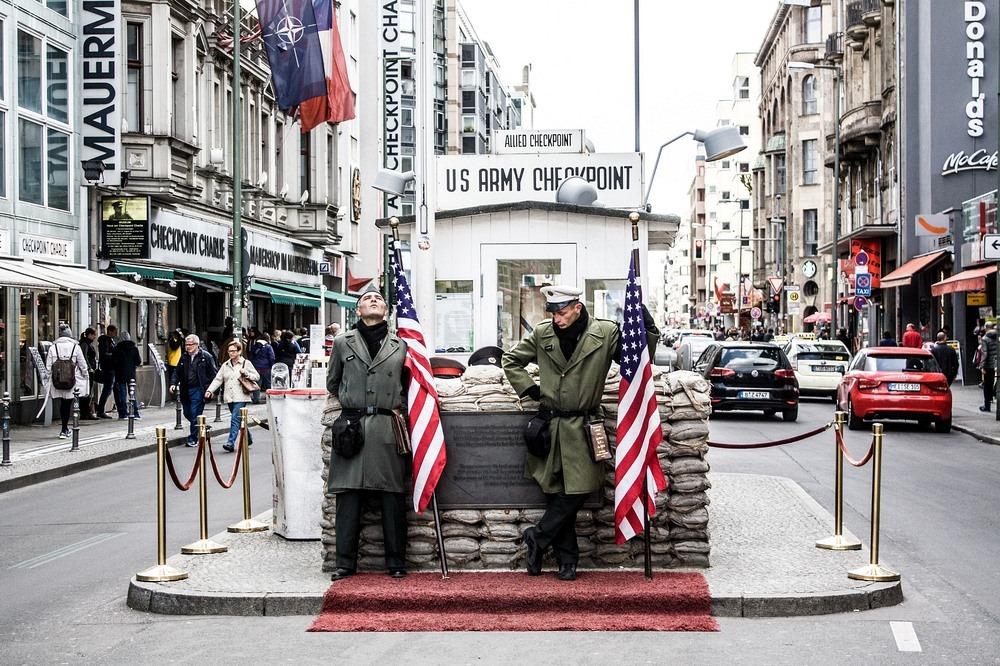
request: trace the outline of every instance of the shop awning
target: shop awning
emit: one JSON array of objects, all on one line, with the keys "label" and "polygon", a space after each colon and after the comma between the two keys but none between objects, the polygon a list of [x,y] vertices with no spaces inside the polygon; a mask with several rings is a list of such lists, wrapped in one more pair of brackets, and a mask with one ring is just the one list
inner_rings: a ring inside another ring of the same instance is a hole
[{"label": "shop awning", "polygon": [[25,289],[54,290],[59,290],[59,285],[39,278],[2,267],[0,267],[0,286],[13,287]]},{"label": "shop awning", "polygon": [[281,305],[297,305],[305,307],[309,307],[318,308],[320,304],[319,298],[311,298],[307,296],[275,287],[262,283],[254,283],[251,288],[251,292],[268,296],[273,303]]},{"label": "shop awning", "polygon": [[156,279],[171,280],[175,277],[173,269],[146,266],[115,261],[114,260],[112,268],[115,273],[124,274],[136,274],[145,279]]},{"label": "shop awning", "polygon": [[901,266],[881,278],[880,285],[882,289],[892,288],[911,285],[914,275],[930,267],[945,257],[949,252],[947,249],[912,258]]},{"label": "shop awning", "polygon": [[966,270],[945,279],[932,285],[931,290],[933,296],[940,296],[951,293],[971,291],[982,291],[986,289],[986,277],[996,272],[997,268],[996,263],[983,267]]},{"label": "shop awning", "polygon": [[216,286],[232,289],[233,286],[232,275],[228,274],[221,274],[187,270],[182,270],[178,269],[177,273],[186,278],[191,278],[198,281]]},{"label": "shop awning", "polygon": [[[320,299],[321,292],[320,288],[288,283],[282,283],[264,282],[268,286],[275,287],[282,290],[304,295],[308,296],[311,298]],[[327,301],[336,303],[342,307],[348,308],[352,308],[356,307],[358,299],[335,291],[325,290],[324,294]]]},{"label": "shop awning", "polygon": [[84,293],[117,297],[136,300],[143,299],[158,301],[176,300],[175,296],[81,267],[57,264],[49,264],[37,262],[27,262],[15,259],[2,260],[0,266],[14,272],[33,278],[39,278],[51,285],[41,288],[64,291],[71,293]]}]

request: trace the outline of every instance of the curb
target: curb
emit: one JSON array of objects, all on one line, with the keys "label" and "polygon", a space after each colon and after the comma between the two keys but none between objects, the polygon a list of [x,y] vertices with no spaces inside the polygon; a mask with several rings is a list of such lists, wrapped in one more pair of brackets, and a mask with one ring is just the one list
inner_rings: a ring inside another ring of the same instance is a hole
[{"label": "curb", "polygon": [[953,422],[952,427],[956,431],[961,432],[970,436],[977,440],[988,444],[1000,446],[1000,438],[994,437],[980,433],[968,427]]}]

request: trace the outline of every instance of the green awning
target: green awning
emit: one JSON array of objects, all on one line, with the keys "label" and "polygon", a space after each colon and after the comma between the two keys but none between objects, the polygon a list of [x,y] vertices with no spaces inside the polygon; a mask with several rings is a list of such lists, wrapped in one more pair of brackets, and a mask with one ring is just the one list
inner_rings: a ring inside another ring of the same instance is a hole
[{"label": "green awning", "polygon": [[[276,283],[268,282],[264,284],[283,290],[305,295],[316,299],[320,299],[320,288],[294,284],[290,283]],[[355,308],[357,304],[358,299],[332,290],[325,290],[325,297],[326,301],[336,303],[342,307],[349,308]]]},{"label": "green awning", "polygon": [[275,287],[262,283],[254,283],[251,289],[251,293],[263,294],[269,297],[272,303],[282,305],[296,305],[307,307],[318,308],[320,304],[319,298],[311,298],[307,296]]},{"label": "green awning", "polygon": [[157,279],[170,280],[174,279],[174,273],[173,269],[152,267],[116,261],[113,261],[113,268],[114,272],[120,274],[136,274],[145,279]]},{"label": "green awning", "polygon": [[199,281],[211,283],[227,287],[231,289],[233,285],[231,274],[222,274],[185,270],[178,270],[177,273],[183,276],[192,278]]},{"label": "green awning", "polygon": [[768,139],[764,152],[769,153],[771,152],[784,151],[786,146],[786,137],[784,132],[779,132]]}]

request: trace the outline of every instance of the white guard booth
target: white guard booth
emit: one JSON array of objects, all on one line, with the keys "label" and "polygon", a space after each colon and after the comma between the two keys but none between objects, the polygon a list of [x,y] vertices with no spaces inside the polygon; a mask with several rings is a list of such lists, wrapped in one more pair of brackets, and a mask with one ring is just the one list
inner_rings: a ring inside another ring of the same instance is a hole
[{"label": "white guard booth", "polygon": [[320,539],[323,496],[321,435],[323,428],[320,421],[326,396],[326,389],[303,389],[267,390],[269,421],[273,444],[274,489],[273,494],[273,532],[286,538],[299,540]]}]

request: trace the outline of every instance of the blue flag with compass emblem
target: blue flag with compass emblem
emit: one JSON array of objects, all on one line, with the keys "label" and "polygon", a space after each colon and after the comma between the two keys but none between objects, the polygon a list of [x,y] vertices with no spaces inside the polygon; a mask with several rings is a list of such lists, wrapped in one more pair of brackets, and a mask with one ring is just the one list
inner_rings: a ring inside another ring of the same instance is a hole
[{"label": "blue flag with compass emblem", "polygon": [[264,43],[278,105],[284,112],[290,112],[304,100],[326,95],[327,86],[322,47],[312,0],[257,0],[256,4],[262,39]]}]

